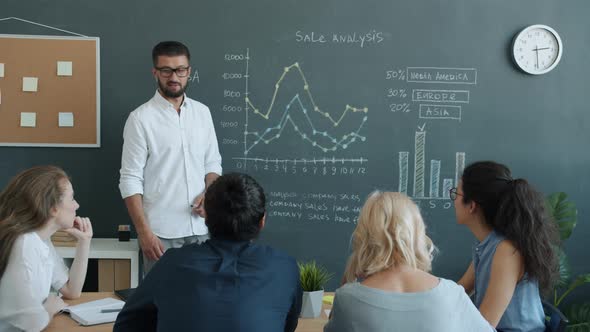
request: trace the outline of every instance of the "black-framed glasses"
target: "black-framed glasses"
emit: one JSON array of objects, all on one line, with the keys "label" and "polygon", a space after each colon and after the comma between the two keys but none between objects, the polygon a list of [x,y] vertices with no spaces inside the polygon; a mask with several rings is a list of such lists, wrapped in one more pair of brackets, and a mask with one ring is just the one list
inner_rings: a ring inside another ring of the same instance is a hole
[{"label": "black-framed glasses", "polygon": [[164,67],[155,67],[156,71],[157,69],[163,77],[167,78],[171,77],[174,72],[178,77],[186,77],[188,74],[190,69],[190,65],[189,67],[180,67],[176,68]]},{"label": "black-framed glasses", "polygon": [[465,196],[459,193],[458,194],[457,187],[454,187],[449,190],[449,196],[452,201],[456,200],[457,196]]}]

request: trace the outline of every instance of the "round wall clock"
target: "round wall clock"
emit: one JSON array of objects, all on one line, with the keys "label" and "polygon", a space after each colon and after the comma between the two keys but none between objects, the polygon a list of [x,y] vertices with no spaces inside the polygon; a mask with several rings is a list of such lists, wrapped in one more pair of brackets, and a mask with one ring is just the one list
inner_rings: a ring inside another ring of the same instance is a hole
[{"label": "round wall clock", "polygon": [[525,72],[530,74],[537,75],[547,73],[557,66],[563,53],[563,45],[560,37],[556,31],[550,27],[545,25],[531,25],[519,32],[515,37],[512,44],[512,51],[513,59],[518,67]]}]

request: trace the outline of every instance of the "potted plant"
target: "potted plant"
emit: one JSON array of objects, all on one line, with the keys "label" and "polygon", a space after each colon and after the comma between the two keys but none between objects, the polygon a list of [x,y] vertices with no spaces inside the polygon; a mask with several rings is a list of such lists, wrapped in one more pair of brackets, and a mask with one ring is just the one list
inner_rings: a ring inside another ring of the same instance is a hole
[{"label": "potted plant", "polygon": [[300,273],[300,280],[303,291],[302,306],[300,317],[305,318],[315,318],[320,316],[325,284],[332,278],[333,274],[329,273],[323,266],[319,265],[314,261],[302,263],[298,262]]},{"label": "potted plant", "polygon": [[562,192],[557,192],[548,196],[546,200],[548,212],[558,227],[561,241],[560,247],[556,248],[559,260],[559,279],[554,286],[552,298],[547,299],[563,312],[569,320],[567,331],[590,331],[590,302],[576,303],[563,310],[563,300],[577,288],[585,284],[590,283],[590,273],[579,275],[575,278],[571,278],[571,269],[566,255],[563,249],[564,243],[571,235],[577,223],[577,208],[574,202],[569,201],[566,194]]}]

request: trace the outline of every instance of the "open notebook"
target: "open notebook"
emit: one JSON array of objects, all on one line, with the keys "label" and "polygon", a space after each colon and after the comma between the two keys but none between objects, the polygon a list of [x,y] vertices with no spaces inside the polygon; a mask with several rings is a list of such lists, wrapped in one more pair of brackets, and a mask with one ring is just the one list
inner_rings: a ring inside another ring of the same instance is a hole
[{"label": "open notebook", "polygon": [[111,298],[106,298],[104,299],[88,302],[82,304],[66,307],[61,311],[69,313],[72,319],[73,319],[82,325],[91,325],[114,322],[119,312],[124,307],[124,302],[120,300]]}]

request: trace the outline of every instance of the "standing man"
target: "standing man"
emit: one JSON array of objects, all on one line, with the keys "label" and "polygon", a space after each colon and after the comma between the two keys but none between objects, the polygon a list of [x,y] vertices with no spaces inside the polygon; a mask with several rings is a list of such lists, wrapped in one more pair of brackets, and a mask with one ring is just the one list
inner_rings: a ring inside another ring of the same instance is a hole
[{"label": "standing man", "polygon": [[159,86],[153,97],[130,114],[125,125],[119,188],[137,233],[144,260],[144,276],[167,249],[190,243],[202,243],[208,239],[208,230],[203,218],[203,202],[205,189],[221,174],[221,159],[214,127],[209,109],[204,105],[187,97],[185,92],[191,72],[189,49],[181,43],[174,41],[165,41],[156,45],[152,52],[153,67],[152,73]]}]

